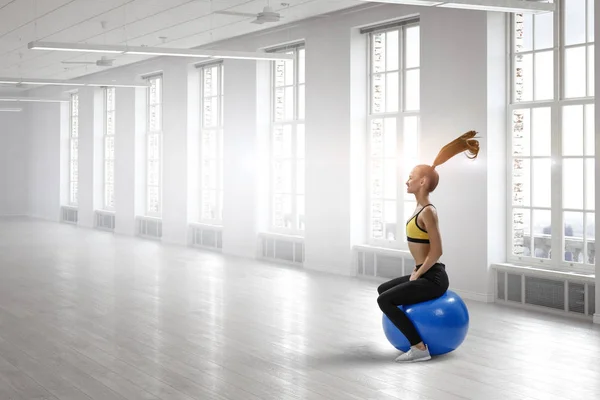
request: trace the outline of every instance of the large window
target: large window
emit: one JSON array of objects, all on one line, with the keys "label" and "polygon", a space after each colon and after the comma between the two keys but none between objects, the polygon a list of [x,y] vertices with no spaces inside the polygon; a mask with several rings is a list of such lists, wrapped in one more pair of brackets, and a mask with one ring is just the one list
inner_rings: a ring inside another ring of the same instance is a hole
[{"label": "large window", "polygon": [[272,62],[272,119],[271,152],[271,225],[272,230],[294,234],[302,234],[305,227],[305,187],[304,183],[305,173],[305,50],[303,45],[286,46],[281,52],[295,55],[294,60],[278,60]]},{"label": "large window", "polygon": [[148,89],[147,108],[146,150],[147,164],[146,167],[146,215],[160,217],[162,213],[162,108],[162,76],[159,75],[146,78],[151,86]]},{"label": "large window", "polygon": [[72,93],[70,97],[70,121],[69,144],[69,205],[76,206],[78,205],[78,150],[79,128],[79,97],[78,93]]},{"label": "large window", "polygon": [[115,117],[115,87],[108,87],[104,89],[104,194],[103,198],[104,204],[104,209],[109,210],[114,210],[115,204]]},{"label": "large window", "polygon": [[200,184],[200,221],[219,225],[222,221],[223,191],[223,108],[223,88],[224,68],[222,62],[215,64],[202,65],[200,68],[201,82],[200,92],[201,112]]},{"label": "large window", "polygon": [[420,29],[418,20],[397,22],[376,28],[368,28],[362,31],[368,34],[369,55],[368,60],[369,85],[367,159],[368,177],[368,233],[369,243],[388,247],[399,248],[406,246],[406,238],[403,233],[405,222],[414,212],[416,204],[413,196],[406,193],[404,184],[412,168],[418,164],[420,119]]},{"label": "large window", "polygon": [[590,270],[595,262],[594,107],[594,65],[593,0],[565,0],[558,3],[559,12],[534,15],[514,14],[512,18],[512,66],[511,70],[512,96],[509,108],[510,130],[509,160],[512,171],[509,178],[510,197],[508,258],[514,261],[542,264],[554,269]]}]

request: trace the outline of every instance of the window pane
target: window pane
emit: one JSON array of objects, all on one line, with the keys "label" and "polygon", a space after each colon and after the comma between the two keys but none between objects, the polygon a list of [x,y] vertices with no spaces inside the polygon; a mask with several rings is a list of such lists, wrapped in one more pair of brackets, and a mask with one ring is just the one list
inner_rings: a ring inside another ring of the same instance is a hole
[{"label": "window pane", "polygon": [[385,158],[395,158],[397,154],[397,139],[396,118],[392,117],[393,118],[386,118],[384,123],[385,141],[384,148]]},{"label": "window pane", "polygon": [[214,159],[212,160],[204,160],[202,163],[202,189],[217,189],[217,163]]},{"label": "window pane", "polygon": [[399,69],[399,30],[394,30],[387,32],[386,37],[386,66],[387,71],[395,71]]},{"label": "window pane", "polygon": [[377,73],[385,71],[386,61],[385,53],[386,43],[386,37],[385,33],[376,33],[372,35],[373,39],[372,60],[373,72]]},{"label": "window pane", "polygon": [[70,157],[73,160],[77,160],[78,158],[78,140],[77,138],[73,138],[72,140],[71,138]]},{"label": "window pane", "polygon": [[76,181],[70,183],[70,202],[73,204],[77,204],[78,202],[78,184]]},{"label": "window pane", "polygon": [[148,197],[147,202],[148,212],[150,213],[157,214],[159,211],[159,192],[157,187],[148,187]]},{"label": "window pane", "polygon": [[305,164],[304,160],[299,160],[297,161],[296,172],[296,193],[299,194],[304,194],[305,192]]},{"label": "window pane", "polygon": [[299,61],[298,59],[299,69],[299,75],[298,79],[300,85],[305,83],[305,49],[301,49],[298,51],[298,55]]},{"label": "window pane", "polygon": [[291,125],[275,126],[274,133],[273,156],[277,158],[292,158],[292,129]]},{"label": "window pane", "polygon": [[420,70],[412,70],[406,71],[405,94],[405,110],[419,110],[420,102]]},{"label": "window pane", "polygon": [[160,158],[160,139],[158,135],[156,134],[152,134],[154,135],[148,135],[147,140],[148,138],[148,144],[147,153],[148,159],[152,159],[154,160]]},{"label": "window pane", "polygon": [[78,136],[78,118],[76,117],[71,119],[71,136],[75,138],[79,137]]},{"label": "window pane", "polygon": [[582,46],[581,47],[569,48],[565,49],[565,61],[564,82],[565,98],[583,97],[586,96],[586,48]]},{"label": "window pane", "polygon": [[572,106],[563,106],[562,137],[563,156],[576,156],[583,155],[583,130],[584,125],[583,116],[583,105],[576,105]]},{"label": "window pane", "polygon": [[283,121],[285,117],[285,104],[284,89],[282,88],[277,88],[276,87],[275,92],[274,110],[275,116],[274,115],[275,121]]},{"label": "window pane", "polygon": [[590,156],[594,155],[595,151],[595,123],[594,104],[586,104],[585,107],[585,141],[584,145],[585,149],[585,154]]},{"label": "window pane", "polygon": [[151,185],[158,185],[159,183],[160,165],[158,160],[150,160],[148,163],[148,184]]},{"label": "window pane", "polygon": [[105,207],[108,208],[114,208],[114,185],[110,184],[106,185],[105,186]]},{"label": "window pane", "polygon": [[292,228],[292,204],[291,195],[277,194],[273,196],[273,224],[275,227],[288,228]]},{"label": "window pane", "polygon": [[298,103],[299,101],[298,108],[298,119],[302,120],[305,119],[305,85],[299,85],[298,88],[299,93],[298,94]]},{"label": "window pane", "polygon": [[78,161],[76,160],[72,160],[70,163],[70,181],[74,181],[74,182],[78,181]]},{"label": "window pane", "polygon": [[587,254],[587,258],[586,262],[590,264],[595,264],[595,213],[586,213],[586,228],[587,250],[588,250]]},{"label": "window pane", "polygon": [[551,240],[551,210],[543,210],[533,209],[533,229],[533,256],[539,258],[550,258]]},{"label": "window pane", "polygon": [[287,194],[292,192],[292,168],[291,161],[287,160],[279,160],[274,162],[275,166],[274,171],[274,191],[277,193],[285,193]]},{"label": "window pane", "polygon": [[403,138],[403,159],[404,163],[403,168],[404,175],[402,178],[402,182],[406,181],[411,171],[418,163],[419,158],[418,135],[418,117],[416,116],[404,117]]},{"label": "window pane", "polygon": [[592,158],[587,158],[585,161],[586,170],[585,183],[585,190],[586,192],[585,197],[586,199],[585,204],[586,202],[585,208],[588,210],[595,210],[595,160]]},{"label": "window pane", "polygon": [[215,130],[204,130],[202,133],[202,158],[205,159],[207,158],[216,159],[218,154],[217,149],[217,136],[218,132]]},{"label": "window pane", "polygon": [[550,49],[553,47],[553,33],[554,13],[550,12],[535,15],[534,35],[535,43],[535,50]]},{"label": "window pane", "polygon": [[385,75],[381,74],[373,75],[372,100],[372,112],[376,113],[385,112]]},{"label": "window pane", "polygon": [[294,88],[293,86],[291,87],[286,87],[285,90],[285,117],[283,117],[287,120],[291,120],[294,119],[294,103],[295,105],[294,96]]},{"label": "window pane", "polygon": [[378,239],[383,237],[383,202],[380,200],[371,200],[371,234],[373,238]]},{"label": "window pane", "polygon": [[513,161],[513,197],[513,205],[518,206],[530,206],[531,198],[531,170],[530,159],[519,159],[515,158]]},{"label": "window pane", "polygon": [[515,56],[514,69],[515,67],[514,76],[514,98],[516,102],[525,101],[533,101],[533,58],[532,54],[520,54]]},{"label": "window pane", "polygon": [[105,164],[105,183],[108,184],[114,184],[114,161],[106,161]]},{"label": "window pane", "polygon": [[379,160],[373,160],[371,163],[371,197],[376,198],[381,198],[383,194],[383,162]]},{"label": "window pane", "polygon": [[551,109],[549,108],[535,108],[531,110],[532,118],[531,124],[532,146],[532,156],[551,156]]},{"label": "window pane", "polygon": [[305,228],[305,205],[304,196],[297,196],[296,199],[296,204],[297,214],[296,218],[297,222],[297,229],[302,230],[306,229]]},{"label": "window pane", "polygon": [[202,219],[208,220],[217,219],[217,195],[216,191],[212,190],[203,190],[202,197]]},{"label": "window pane", "polygon": [[115,134],[115,121],[114,116],[115,118],[115,112],[113,111],[107,111],[106,118],[106,134],[111,136]]},{"label": "window pane", "polygon": [[584,217],[583,212],[564,212],[563,218],[564,224],[564,235],[565,235],[563,260],[573,262],[583,262],[583,255],[582,253],[583,249]]},{"label": "window pane", "polygon": [[295,75],[294,68],[294,64],[293,60],[286,60],[285,63],[285,84],[286,86],[293,85],[294,83],[294,73]]},{"label": "window pane", "polygon": [[531,256],[531,243],[530,234],[531,230],[530,217],[530,209],[513,209],[513,254],[519,256]]},{"label": "window pane", "polygon": [[384,190],[384,197],[387,199],[397,199],[397,177],[396,171],[397,169],[396,164],[396,160],[385,160],[385,170],[384,175],[385,179]]},{"label": "window pane", "polygon": [[586,0],[566,0],[564,3],[565,12],[564,13],[565,37],[564,42],[566,46],[585,42],[586,38]]},{"label": "window pane", "polygon": [[534,207],[551,207],[551,158],[544,158],[542,159],[533,159],[532,162],[533,166],[532,183],[532,202]]},{"label": "window pane", "polygon": [[399,96],[399,76],[397,72],[395,72],[386,74],[386,112],[398,112]]},{"label": "window pane", "polygon": [[296,157],[299,158],[305,158],[305,125],[303,124],[298,124],[296,127]]},{"label": "window pane", "polygon": [[371,120],[371,141],[370,145],[371,151],[371,157],[383,157],[383,119],[378,119]]},{"label": "window pane", "polygon": [[285,79],[286,61],[284,60],[279,60],[275,61],[275,87],[281,87],[285,85]]},{"label": "window pane", "polygon": [[587,58],[588,62],[587,70],[588,72],[588,81],[587,96],[594,96],[595,90],[595,84],[594,55],[594,46],[587,46],[588,56]]},{"label": "window pane", "polygon": [[529,51],[533,50],[533,16],[530,14],[520,14],[514,13],[514,49],[516,53]]},{"label": "window pane", "polygon": [[387,240],[395,241],[396,239],[397,210],[397,205],[395,201],[385,201],[385,209],[384,213],[385,219],[385,232]]},{"label": "window pane", "polygon": [[594,6],[595,0],[588,0],[587,3],[587,18],[588,36],[587,38],[588,42],[594,42],[594,14],[595,10]]},{"label": "window pane", "polygon": [[413,26],[415,27],[410,27],[405,30],[406,40],[406,56],[405,68],[414,68],[420,66],[420,26]]},{"label": "window pane", "polygon": [[563,159],[563,208],[568,209],[583,209],[583,159]]},{"label": "window pane", "polygon": [[535,71],[534,75],[535,79],[535,100],[546,100],[555,98],[554,97],[553,89],[554,90],[553,80],[554,76],[553,59],[553,51],[546,51],[535,54]]},{"label": "window pane", "polygon": [[512,150],[513,156],[530,156],[530,134],[531,126],[530,115],[531,111],[528,109],[523,109],[513,111],[513,129]]}]

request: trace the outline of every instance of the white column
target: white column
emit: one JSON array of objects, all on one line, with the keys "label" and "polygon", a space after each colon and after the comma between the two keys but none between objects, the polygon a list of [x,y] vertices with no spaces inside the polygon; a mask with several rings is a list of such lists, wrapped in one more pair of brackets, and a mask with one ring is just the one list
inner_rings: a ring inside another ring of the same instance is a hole
[{"label": "white column", "polygon": [[129,235],[134,235],[135,227],[135,164],[136,132],[135,128],[136,102],[136,88],[115,88],[115,95],[115,233]]},{"label": "white column", "polygon": [[163,210],[162,214],[163,230],[162,241],[166,243],[180,244],[185,245],[187,241],[187,140],[187,93],[188,87],[187,80],[188,72],[187,65],[179,63],[166,63],[163,75],[163,189]]},{"label": "white column", "polygon": [[79,124],[78,157],[79,161],[78,180],[78,225],[89,228],[93,227],[94,209],[93,201],[94,159],[94,88],[88,87],[79,89]]},{"label": "white column", "polygon": [[268,182],[268,171],[261,169],[262,149],[267,143],[263,142],[268,135],[269,108],[265,105],[269,102],[268,81],[268,61],[257,61],[228,59],[224,61],[224,92],[225,104],[224,108],[223,173],[224,190],[223,211],[223,254],[254,258],[257,251],[257,235],[261,227],[261,212],[269,207],[259,200],[261,196],[261,183]]}]

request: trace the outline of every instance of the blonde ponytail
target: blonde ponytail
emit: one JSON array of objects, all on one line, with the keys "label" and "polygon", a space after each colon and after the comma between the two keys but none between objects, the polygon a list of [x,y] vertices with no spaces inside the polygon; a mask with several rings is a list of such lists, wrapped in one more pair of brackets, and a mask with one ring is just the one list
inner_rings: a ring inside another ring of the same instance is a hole
[{"label": "blonde ponytail", "polygon": [[433,168],[442,164],[449,160],[449,159],[462,152],[467,152],[467,157],[471,159],[476,158],[479,152],[479,141],[472,138],[478,133],[475,131],[469,131],[454,140],[443,147],[438,154],[432,165]]}]

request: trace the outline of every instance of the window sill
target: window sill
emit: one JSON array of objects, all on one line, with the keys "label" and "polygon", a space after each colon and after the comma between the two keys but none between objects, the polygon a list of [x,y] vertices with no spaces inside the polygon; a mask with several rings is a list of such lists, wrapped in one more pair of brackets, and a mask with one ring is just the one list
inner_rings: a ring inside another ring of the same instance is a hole
[{"label": "window sill", "polygon": [[407,250],[389,247],[380,246],[365,244],[361,245],[354,245],[352,249],[359,251],[365,251],[374,252],[395,257],[412,257],[411,253]]},{"label": "window sill", "polygon": [[304,237],[299,235],[293,234],[289,234],[274,232],[260,232],[259,231],[258,236],[273,238],[278,239],[276,238],[292,240],[293,241],[303,243],[304,241]]},{"label": "window sill", "polygon": [[527,272],[533,274],[547,276],[551,276],[559,278],[573,278],[593,282],[595,281],[595,273],[591,273],[579,271],[569,271],[550,266],[543,268],[538,267],[540,266],[524,265],[520,265],[507,262],[508,263],[492,263],[490,268],[498,270],[521,272]]}]

